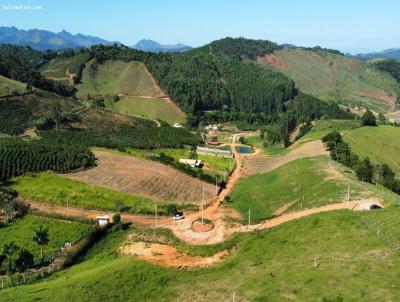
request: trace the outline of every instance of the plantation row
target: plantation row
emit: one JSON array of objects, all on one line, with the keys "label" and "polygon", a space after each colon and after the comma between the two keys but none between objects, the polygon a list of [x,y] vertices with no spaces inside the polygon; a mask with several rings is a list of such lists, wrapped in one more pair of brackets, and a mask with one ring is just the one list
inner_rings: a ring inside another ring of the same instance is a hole
[{"label": "plantation row", "polygon": [[154,127],[148,128],[127,129],[116,132],[112,132],[80,131],[72,132],[62,131],[64,132],[51,131],[41,132],[40,135],[46,143],[53,144],[71,144],[90,147],[96,146],[115,149],[129,147],[141,149],[172,148],[180,148],[186,145],[198,145],[201,141],[200,136],[194,135],[183,129],[179,129],[167,126],[163,126],[158,128]]},{"label": "plantation row", "polygon": [[13,138],[2,138],[0,141],[0,179],[7,179],[21,175],[27,172],[37,172],[51,170],[58,172],[67,172],[79,168],[94,165],[95,159],[93,155],[88,148],[74,145],[60,144],[47,144],[41,140],[26,142],[22,140]]}]

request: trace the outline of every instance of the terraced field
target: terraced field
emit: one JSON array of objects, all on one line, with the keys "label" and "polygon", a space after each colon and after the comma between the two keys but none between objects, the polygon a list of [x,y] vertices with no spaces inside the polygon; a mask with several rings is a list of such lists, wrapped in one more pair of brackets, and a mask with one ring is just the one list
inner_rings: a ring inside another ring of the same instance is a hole
[{"label": "terraced field", "polygon": [[130,156],[123,156],[103,151],[94,151],[95,154],[98,159],[96,167],[87,170],[74,173],[64,174],[63,176],[92,184],[110,188],[127,193],[141,196],[160,201],[172,201],[180,203],[201,203],[203,186],[205,190],[205,198],[208,199],[215,196],[215,186],[201,181],[172,168],[156,162]]}]

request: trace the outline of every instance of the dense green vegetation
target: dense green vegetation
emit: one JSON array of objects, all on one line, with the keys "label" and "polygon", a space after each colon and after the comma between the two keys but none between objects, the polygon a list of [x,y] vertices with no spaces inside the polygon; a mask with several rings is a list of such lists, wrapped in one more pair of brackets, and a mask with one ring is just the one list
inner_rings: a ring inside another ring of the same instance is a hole
[{"label": "dense green vegetation", "polygon": [[[340,301],[355,300],[360,301],[395,300],[400,294],[400,290],[395,284],[399,274],[397,268],[400,264],[400,259],[397,253],[390,249],[369,231],[355,214],[349,211],[320,214],[290,222],[270,230],[241,236],[233,255],[222,264],[214,268],[190,270],[176,270],[159,267],[129,257],[119,256],[116,250],[131,230],[112,232],[86,255],[81,263],[53,275],[44,282],[3,290],[0,296],[0,301],[28,301],[43,299],[62,301],[80,300],[101,301],[167,301],[186,300],[189,296],[192,301],[220,301],[232,299],[234,293],[237,300],[262,301],[277,301],[284,300],[288,297],[302,301]],[[313,266],[317,257],[317,267]]]},{"label": "dense green vegetation", "polygon": [[311,208],[331,203],[335,203],[344,200],[347,190],[348,184],[352,183],[352,198],[357,199],[363,190],[361,186],[346,177],[340,178],[330,171],[336,167],[330,167],[330,161],[325,157],[319,157],[315,158],[305,158],[289,162],[275,170],[267,173],[248,176],[240,179],[232,192],[230,196],[231,203],[228,204],[239,211],[242,215],[244,222],[247,222],[249,208],[251,211],[251,222],[255,223],[272,216],[285,205],[289,207],[284,211],[292,211],[299,210],[303,208]]},{"label": "dense green vegetation", "polygon": [[372,62],[372,66],[381,71],[386,72],[387,72],[394,78],[399,82],[400,82],[400,61],[391,59],[386,59],[388,60],[380,60],[373,63]]},{"label": "dense green vegetation", "polygon": [[212,42],[208,45],[207,45],[211,53],[215,54],[224,55],[234,58],[239,59],[248,59],[255,60],[257,56],[262,56],[271,53],[275,50],[283,48],[276,44],[267,40],[257,40],[241,38],[232,38],[229,37]]},{"label": "dense green vegetation", "polygon": [[[88,184],[75,180],[68,179],[49,172],[38,174],[31,174],[19,177],[13,180],[15,183],[12,187],[19,192],[21,197],[40,202],[65,206],[68,200],[69,205],[83,208],[125,212],[145,214],[154,214],[154,201],[149,199],[124,193],[110,189]],[[181,208],[185,206],[166,203],[159,203],[158,208],[159,215],[169,215],[169,207],[174,206]],[[190,208],[190,204],[185,207]]]},{"label": "dense green vegetation", "polygon": [[16,46],[12,45],[2,44],[0,47],[0,75],[4,76],[11,79],[26,83],[30,88],[35,87],[62,95],[67,96],[73,96],[75,93],[75,89],[62,84],[53,80],[47,79],[43,76],[37,70],[40,66],[44,64],[51,58],[55,56],[55,53],[40,52],[34,50],[29,47]]},{"label": "dense green vegetation", "polygon": [[184,129],[180,128],[175,128],[168,126],[160,127],[127,128],[119,131],[94,131],[90,130],[76,131],[45,131],[40,133],[40,136],[47,142],[51,144],[75,144],[79,146],[99,147],[103,147],[115,149],[129,147],[143,149],[172,148],[181,148],[185,145],[198,145],[201,141],[200,136],[195,135]]},{"label": "dense green vegetation", "polygon": [[21,175],[27,172],[37,172],[49,170],[60,172],[67,172],[78,168],[90,166],[94,164],[95,160],[94,156],[87,147],[71,144],[71,142],[59,143],[54,144],[43,140],[33,140],[28,142],[15,138],[0,138],[0,179],[7,179]]},{"label": "dense green vegetation", "polygon": [[[34,231],[41,226],[49,228],[49,243],[44,249],[44,255],[45,259],[53,257],[66,242],[74,242],[80,238],[85,232],[89,231],[91,227],[90,225],[73,222],[59,221],[53,219],[31,215],[27,215],[13,221],[13,222],[4,226],[0,227],[0,247],[13,241],[20,248],[25,249],[34,255],[34,263],[36,264],[40,262],[40,247],[33,241]],[[18,256],[18,251],[16,250],[13,257],[13,263]],[[3,269],[5,269],[7,264],[5,261],[3,264]]]}]

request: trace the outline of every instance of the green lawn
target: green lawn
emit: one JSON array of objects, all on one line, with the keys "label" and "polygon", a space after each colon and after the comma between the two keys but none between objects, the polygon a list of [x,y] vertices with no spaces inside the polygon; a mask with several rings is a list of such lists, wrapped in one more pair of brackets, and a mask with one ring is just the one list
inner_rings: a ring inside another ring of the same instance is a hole
[{"label": "green lawn", "polygon": [[184,123],[186,119],[186,115],[180,110],[178,106],[173,103],[169,102],[164,99],[154,98],[149,98],[133,97],[130,96],[126,97],[122,97],[118,102],[114,102],[111,98],[106,98],[105,102],[106,108],[117,112],[131,115],[147,117],[147,118],[163,120],[171,124],[176,123]]},{"label": "green lawn", "polygon": [[353,130],[344,135],[344,141],[350,144],[352,151],[356,153],[361,159],[368,157],[373,161],[383,164],[388,164],[392,170],[399,174],[400,170],[400,128],[398,127],[383,125],[376,127],[364,127]]},{"label": "green lawn", "polygon": [[[3,245],[15,240],[16,245],[29,251],[34,255],[36,264],[40,259],[40,248],[32,239],[34,235],[34,230],[39,228],[41,226],[49,228],[49,244],[44,249],[45,257],[52,255],[60,250],[66,241],[67,242],[75,241],[81,237],[83,233],[87,232],[91,227],[90,225],[73,222],[68,222],[42,217],[30,215],[27,215],[21,218],[18,218],[8,225],[0,227],[0,249]],[[3,268],[5,268],[7,264],[3,262]],[[17,257],[17,252],[14,256]]]},{"label": "green lawn", "polygon": [[[129,212],[133,213],[154,214],[154,201],[143,197],[140,197],[85,183],[75,180],[68,179],[57,175],[51,172],[46,172],[39,174],[22,176],[14,179],[15,183],[12,188],[17,190],[21,197],[45,203],[61,205],[66,205],[68,200],[70,206],[76,206],[91,209],[118,211],[118,206],[115,201],[122,201]],[[159,214],[167,214],[167,203],[159,203]]]},{"label": "green lawn", "polygon": [[[332,166],[328,171],[329,164],[334,165],[332,161],[326,157],[316,157],[314,158],[305,158],[292,161],[271,172],[249,176],[240,179],[232,192],[230,196],[232,201],[229,205],[239,211],[242,215],[244,222],[247,221],[247,216],[249,208],[251,209],[252,222],[255,223],[272,216],[276,210],[289,203],[294,202],[287,211],[295,211],[304,208],[310,208],[332,203],[343,201],[347,192],[348,184],[351,184],[351,197],[354,199],[361,197],[361,191],[364,191],[360,184],[352,180],[346,178],[340,179],[336,179],[334,175],[330,170],[336,170]],[[352,174],[349,170],[347,174]]]},{"label": "green lawn", "polygon": [[[179,301],[231,301],[234,294],[238,301],[396,301],[400,295],[400,288],[397,283],[400,276],[400,257],[366,228],[357,215],[348,210],[315,215],[290,222],[270,230],[241,236],[234,253],[225,263],[210,269],[178,270],[163,268],[124,256],[118,256],[115,251],[130,230],[112,233],[89,252],[84,261],[66,270],[56,273],[44,281],[30,285],[1,290],[0,301]],[[314,267],[314,261],[317,257],[317,267]]]},{"label": "green lawn", "polygon": [[104,95],[116,95],[119,93],[126,93],[131,96],[149,96],[158,97],[160,93],[155,86],[144,64],[140,62],[130,61],[132,62],[126,62],[118,60],[107,60],[102,64],[98,64],[96,68],[93,68],[93,60],[87,63],[82,75],[82,84],[76,85],[78,96],[85,96],[88,94],[95,95],[99,94]]}]

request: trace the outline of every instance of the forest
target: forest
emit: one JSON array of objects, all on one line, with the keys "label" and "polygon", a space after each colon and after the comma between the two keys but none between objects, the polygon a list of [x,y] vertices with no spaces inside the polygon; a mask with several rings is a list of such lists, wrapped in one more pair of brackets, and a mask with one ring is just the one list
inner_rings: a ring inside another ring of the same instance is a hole
[{"label": "forest", "polygon": [[373,66],[377,69],[384,72],[387,72],[392,76],[400,83],[400,63],[398,60],[390,59],[386,59],[388,60],[383,60],[372,63],[372,67]]},{"label": "forest", "polygon": [[46,79],[41,73],[37,71],[39,67],[48,62],[57,55],[55,52],[41,52],[34,50],[29,47],[26,47],[4,44],[0,46],[0,75],[18,81],[22,82],[27,84],[27,90],[30,90],[34,87],[53,92],[65,96],[74,96],[76,90],[72,87],[64,85],[61,83],[50,79]]}]

